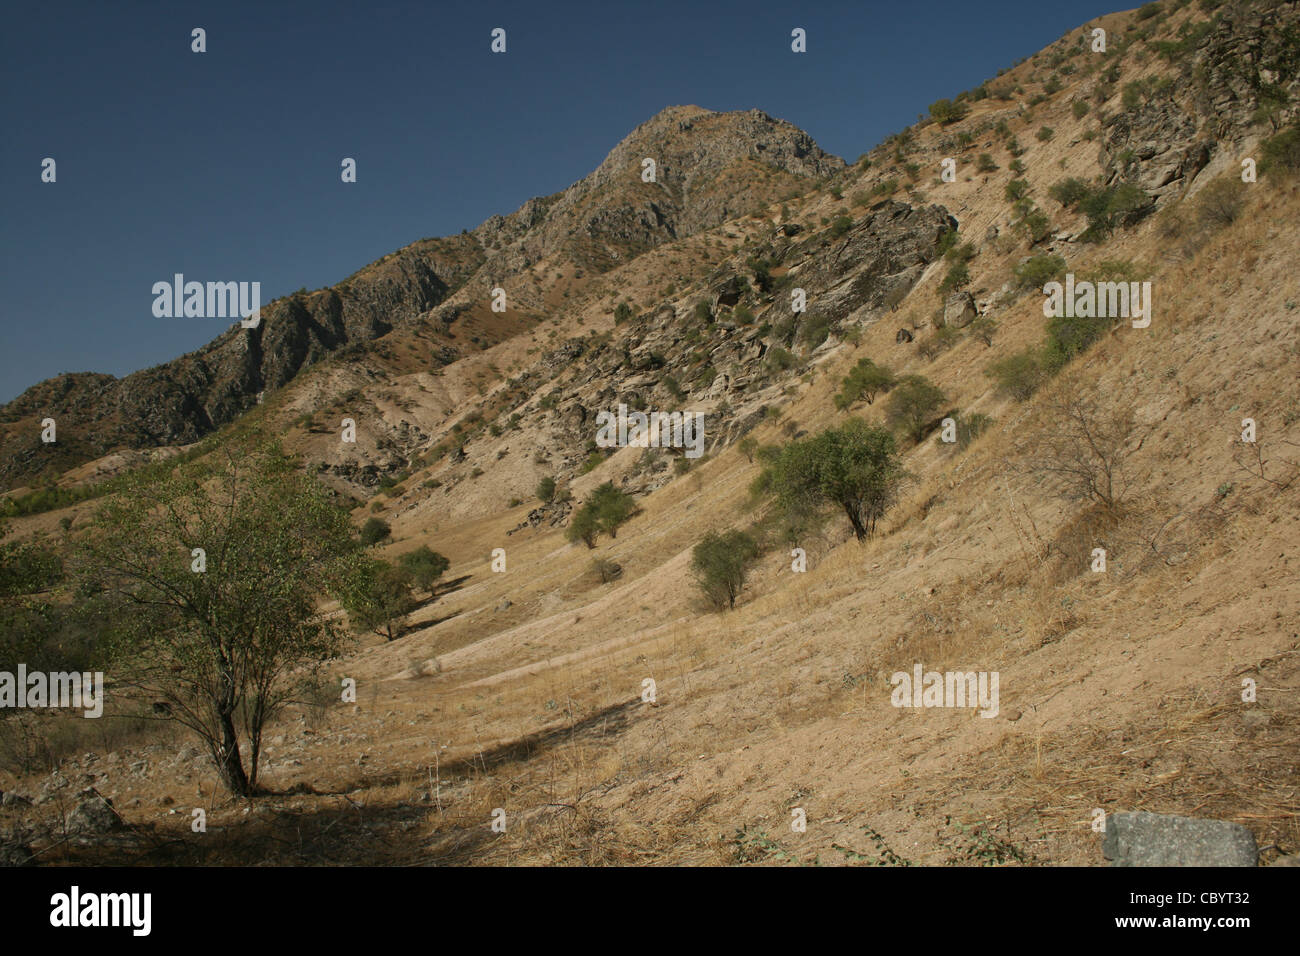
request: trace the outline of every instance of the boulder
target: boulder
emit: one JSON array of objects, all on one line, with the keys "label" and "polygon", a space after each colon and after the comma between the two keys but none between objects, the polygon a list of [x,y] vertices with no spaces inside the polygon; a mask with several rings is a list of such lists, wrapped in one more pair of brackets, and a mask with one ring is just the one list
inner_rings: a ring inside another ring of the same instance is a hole
[{"label": "boulder", "polygon": [[79,796],[77,806],[70,815],[68,821],[68,828],[72,833],[91,834],[104,833],[123,828],[125,824],[112,806],[111,802],[94,790],[84,790]]},{"label": "boulder", "polygon": [[957,292],[948,295],[945,301],[942,324],[954,328],[964,328],[978,315],[973,296],[967,292]]},{"label": "boulder", "polygon": [[1230,822],[1145,812],[1115,813],[1107,817],[1102,853],[1115,866],[1257,866],[1258,852],[1254,835],[1244,826]]}]

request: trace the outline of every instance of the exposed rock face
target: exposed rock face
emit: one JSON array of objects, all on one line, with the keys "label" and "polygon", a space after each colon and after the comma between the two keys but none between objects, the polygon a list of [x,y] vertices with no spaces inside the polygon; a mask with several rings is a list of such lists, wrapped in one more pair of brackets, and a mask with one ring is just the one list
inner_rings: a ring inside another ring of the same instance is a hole
[{"label": "exposed rock face", "polygon": [[69,816],[68,827],[71,832],[82,834],[93,834],[109,832],[124,827],[123,822],[108,800],[93,790],[86,790],[79,795],[79,803]]},{"label": "exposed rock face", "polygon": [[[647,250],[754,209],[760,201],[753,188],[757,176],[775,172],[789,180],[827,175],[843,167],[843,161],[823,152],[804,131],[759,111],[716,113],[695,107],[672,107],[660,113],[627,135],[592,174],[560,193],[530,200],[511,216],[493,216],[471,233],[439,240],[419,240],[331,288],[290,296],[262,306],[262,324],[251,330],[234,325],[203,348],[165,364],[118,379],[90,373],[63,375],[35,386],[0,410],[0,488],[12,487],[47,469],[62,470],[117,449],[190,443],[255,406],[261,393],[280,387],[324,357],[350,347],[360,349],[392,330],[423,316],[435,334],[446,334],[463,308],[435,309],[461,287],[489,289],[510,279],[513,306],[544,308],[545,290],[520,274],[545,256],[562,257],[598,273]],[[41,445],[38,422],[49,415],[58,422],[58,447]],[[448,342],[434,342],[431,357],[444,364],[457,360],[461,350]],[[642,160],[648,157],[656,162],[655,182],[641,181]]]}]

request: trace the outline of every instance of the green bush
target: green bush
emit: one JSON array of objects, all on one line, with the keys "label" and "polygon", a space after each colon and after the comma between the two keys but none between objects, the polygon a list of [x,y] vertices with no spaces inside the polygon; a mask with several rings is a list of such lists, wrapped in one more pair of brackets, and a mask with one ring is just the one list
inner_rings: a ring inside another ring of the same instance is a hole
[{"label": "green bush", "polygon": [[885,409],[886,422],[894,429],[901,429],[905,435],[919,442],[934,425],[947,399],[940,389],[923,376],[913,375],[903,378],[890,394]]},{"label": "green bush", "polygon": [[570,541],[582,540],[590,548],[594,548],[597,537],[601,532],[607,534],[615,539],[618,527],[632,515],[635,509],[634,501],[630,496],[615,487],[612,482],[606,482],[595,489],[574,516],[566,533]]},{"label": "green bush", "polygon": [[550,503],[555,497],[557,486],[555,479],[550,476],[545,476],[539,482],[535,490],[536,497],[544,503]]},{"label": "green bush", "polygon": [[708,601],[716,608],[734,608],[736,599],[742,593],[748,568],[759,555],[758,547],[752,536],[737,530],[731,530],[721,534],[710,532],[692,549],[692,569],[698,586]]},{"label": "green bush", "polygon": [[930,104],[929,113],[932,119],[942,125],[948,125],[964,118],[968,112],[968,108],[962,103],[946,99],[942,99]]},{"label": "green bush", "polygon": [[444,556],[424,545],[400,556],[398,560],[399,567],[404,570],[421,590],[430,591],[435,581],[451,566],[449,560]]},{"label": "green bush", "polygon": [[1024,401],[1031,397],[1034,393],[1049,376],[1038,351],[1033,349],[1028,349],[995,362],[986,369],[986,374],[995,380],[1000,391],[1017,401]]},{"label": "green bush", "polygon": [[990,153],[981,153],[977,160],[976,171],[980,173],[987,173],[995,171],[999,168]]},{"label": "green bush", "polygon": [[876,365],[870,358],[861,358],[842,381],[842,385],[834,400],[837,408],[842,410],[850,407],[860,400],[865,400],[870,406],[877,395],[888,391],[896,382],[896,377],[889,369]]},{"label": "green bush", "polygon": [[830,226],[829,231],[832,238],[840,238],[850,230],[853,224],[852,218],[846,215],[840,215],[833,220]]},{"label": "green bush", "polygon": [[1018,288],[1023,289],[1040,289],[1049,281],[1058,280],[1065,275],[1066,265],[1064,258],[1055,255],[1037,254],[1014,268]]},{"label": "green bush", "polygon": [[969,284],[971,280],[969,270],[964,262],[957,262],[949,271],[938,287],[938,294],[945,295],[950,292],[963,288]]},{"label": "green bush", "polygon": [[760,456],[767,465],[751,486],[751,491],[758,496],[769,495],[775,497],[778,513],[796,525],[807,525],[811,516],[832,506],[841,510],[848,518],[859,541],[873,534],[877,521],[896,500],[899,487],[906,476],[898,454],[895,439],[887,430],[869,425],[860,419],[851,418],[838,427],[825,430],[809,439],[799,440]]},{"label": "green bush", "polygon": [[1008,182],[1003,193],[1008,201],[1013,202],[1023,199],[1028,194],[1029,186],[1027,180],[1021,179],[1015,179]]},{"label": "green bush", "polygon": [[1262,155],[1261,170],[1266,171],[1275,166],[1288,171],[1300,170],[1300,124],[1283,131],[1262,142]]},{"label": "green bush", "polygon": [[360,543],[366,547],[372,546],[390,537],[392,528],[381,518],[371,517],[366,520],[360,531]]},{"label": "green bush", "polygon": [[1045,142],[1050,140],[1054,135],[1054,129],[1042,125],[1036,133],[1036,138],[1040,141]]}]

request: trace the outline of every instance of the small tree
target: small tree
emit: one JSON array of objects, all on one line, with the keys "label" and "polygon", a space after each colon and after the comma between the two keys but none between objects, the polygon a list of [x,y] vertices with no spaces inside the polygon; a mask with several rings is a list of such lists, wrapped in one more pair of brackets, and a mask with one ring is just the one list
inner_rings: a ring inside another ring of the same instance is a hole
[{"label": "small tree", "polygon": [[557,486],[553,477],[545,476],[539,481],[535,492],[538,499],[544,503],[550,503],[555,497]]},{"label": "small tree", "polygon": [[401,555],[398,560],[399,567],[408,575],[414,585],[425,591],[431,591],[435,581],[449,568],[450,562],[445,556],[431,549],[426,545]]},{"label": "small tree", "polygon": [[631,496],[616,488],[611,481],[598,486],[588,501],[594,506],[599,530],[616,539],[617,528],[632,515],[636,507]]},{"label": "small tree", "polygon": [[752,464],[758,447],[758,441],[752,436],[746,436],[739,441],[738,446],[740,452],[745,455],[748,462]]},{"label": "small tree", "polygon": [[1135,449],[1132,440],[1135,427],[1132,410],[1119,402],[1104,412],[1095,399],[1078,395],[1073,389],[1062,389],[1062,396],[1048,406],[1050,421],[1037,445],[1038,454],[1029,461],[1029,470],[1050,479],[1061,498],[1087,500],[1111,510],[1121,505],[1129,484],[1125,462]]},{"label": "small tree", "polygon": [[361,562],[346,515],[314,481],[300,474],[275,444],[258,444],[255,439],[229,444],[219,460],[191,462],[156,482],[139,477],[125,482],[122,493],[105,500],[80,543],[76,557],[80,593],[101,606],[101,642],[113,654],[123,696],[135,696],[143,706],[161,700],[169,703],[171,717],[201,736],[227,790],[242,797],[255,793],[263,727],[303,683],[311,681],[323,661],[340,653],[343,635],[336,622],[318,613],[321,592],[337,592]]},{"label": "small tree", "polygon": [[913,375],[905,377],[891,394],[885,409],[887,423],[893,428],[901,428],[906,435],[919,442],[929,430],[937,419],[947,399],[940,389],[923,376]]},{"label": "small tree", "polygon": [[707,599],[717,608],[727,607],[732,608],[743,589],[748,567],[759,555],[757,544],[751,536],[738,530],[731,530],[721,534],[710,532],[692,550],[692,568],[697,584]]},{"label": "small tree", "polygon": [[582,541],[590,549],[594,549],[600,531],[599,522],[594,509],[585,504],[574,514],[566,531],[566,538],[572,542]]},{"label": "small tree", "polygon": [[360,531],[360,543],[366,547],[372,546],[387,538],[391,535],[391,527],[382,519],[375,517],[370,517],[363,525]]},{"label": "small tree", "polygon": [[865,400],[869,406],[877,395],[893,387],[897,380],[893,373],[887,368],[876,365],[870,358],[862,358],[843,380],[841,390],[835,397],[836,408],[847,409],[860,400]]},{"label": "small tree", "polygon": [[1014,354],[992,364],[986,370],[986,374],[995,380],[1000,391],[1018,401],[1026,401],[1047,378],[1047,371],[1037,349],[1029,349]]},{"label": "small tree", "polygon": [[792,442],[769,456],[769,464],[751,487],[756,494],[774,494],[779,507],[797,514],[828,503],[843,509],[859,541],[874,533],[876,521],[893,504],[902,481],[905,477],[894,438],[887,430],[869,425],[861,419],[850,418],[837,428],[828,429],[809,439]]},{"label": "small tree", "polygon": [[411,592],[412,575],[403,568],[374,558],[358,570],[349,581],[342,603],[355,622],[390,641],[395,640],[394,624],[413,609],[416,603]]}]

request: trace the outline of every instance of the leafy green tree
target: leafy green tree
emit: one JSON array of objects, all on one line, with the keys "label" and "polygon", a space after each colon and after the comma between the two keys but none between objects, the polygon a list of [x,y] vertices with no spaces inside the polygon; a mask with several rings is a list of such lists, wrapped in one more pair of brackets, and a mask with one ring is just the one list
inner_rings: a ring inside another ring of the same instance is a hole
[{"label": "leafy green tree", "polygon": [[906,435],[919,442],[936,421],[946,401],[946,396],[940,389],[923,376],[913,375],[903,379],[891,393],[886,406],[886,420],[892,428],[901,428]]},{"label": "leafy green tree", "polygon": [[599,521],[594,508],[586,504],[576,511],[566,531],[566,538],[572,542],[582,541],[590,549],[594,548],[600,531]]},{"label": "leafy green tree", "polygon": [[371,517],[363,524],[360,534],[360,543],[367,548],[387,539],[391,534],[391,526],[381,518]]},{"label": "leafy green tree", "polygon": [[144,705],[161,700],[170,704],[171,716],[203,739],[225,787],[241,797],[255,793],[263,728],[281,706],[318,675],[323,661],[340,653],[344,635],[338,623],[318,610],[321,593],[339,593],[360,557],[347,515],[320,486],[300,473],[278,446],[253,437],[231,442],[217,458],[184,464],[158,480],[134,479],[103,503],[79,542],[75,557],[80,595],[101,605],[102,640],[113,655],[121,694]]},{"label": "leafy green tree", "polygon": [[929,113],[932,119],[942,125],[948,125],[962,119],[967,115],[968,109],[965,104],[947,99],[941,99],[929,105]]},{"label": "leafy green tree", "polygon": [[541,501],[545,503],[550,503],[555,497],[557,487],[554,477],[546,476],[539,481],[535,491],[536,497]]},{"label": "leafy green tree", "polygon": [[692,568],[697,584],[707,599],[717,608],[727,607],[734,608],[736,599],[742,593],[748,568],[759,555],[758,547],[752,536],[737,530],[731,530],[721,534],[710,532],[692,549]]},{"label": "leafy green tree", "polygon": [[348,583],[342,602],[352,621],[392,642],[399,635],[394,632],[395,623],[414,609],[417,604],[412,594],[413,575],[403,567],[390,564],[380,559],[371,559],[356,571]]},{"label": "leafy green tree", "polygon": [[870,358],[861,358],[844,379],[840,390],[835,397],[836,407],[842,410],[850,407],[858,401],[865,399],[868,405],[872,404],[877,395],[890,389],[897,381],[896,377],[888,368],[876,365]]},{"label": "leafy green tree", "polygon": [[812,438],[791,442],[771,455],[767,466],[751,488],[755,493],[774,495],[779,508],[799,512],[829,504],[842,508],[859,541],[873,534],[877,520],[895,502],[901,482],[906,477],[893,435],[860,419],[850,418],[838,427],[824,430]]},{"label": "leafy green tree", "polygon": [[431,591],[434,583],[450,567],[450,561],[443,555],[431,549],[425,544],[413,550],[405,553],[398,558],[398,565],[410,578],[413,584],[423,591]]}]

